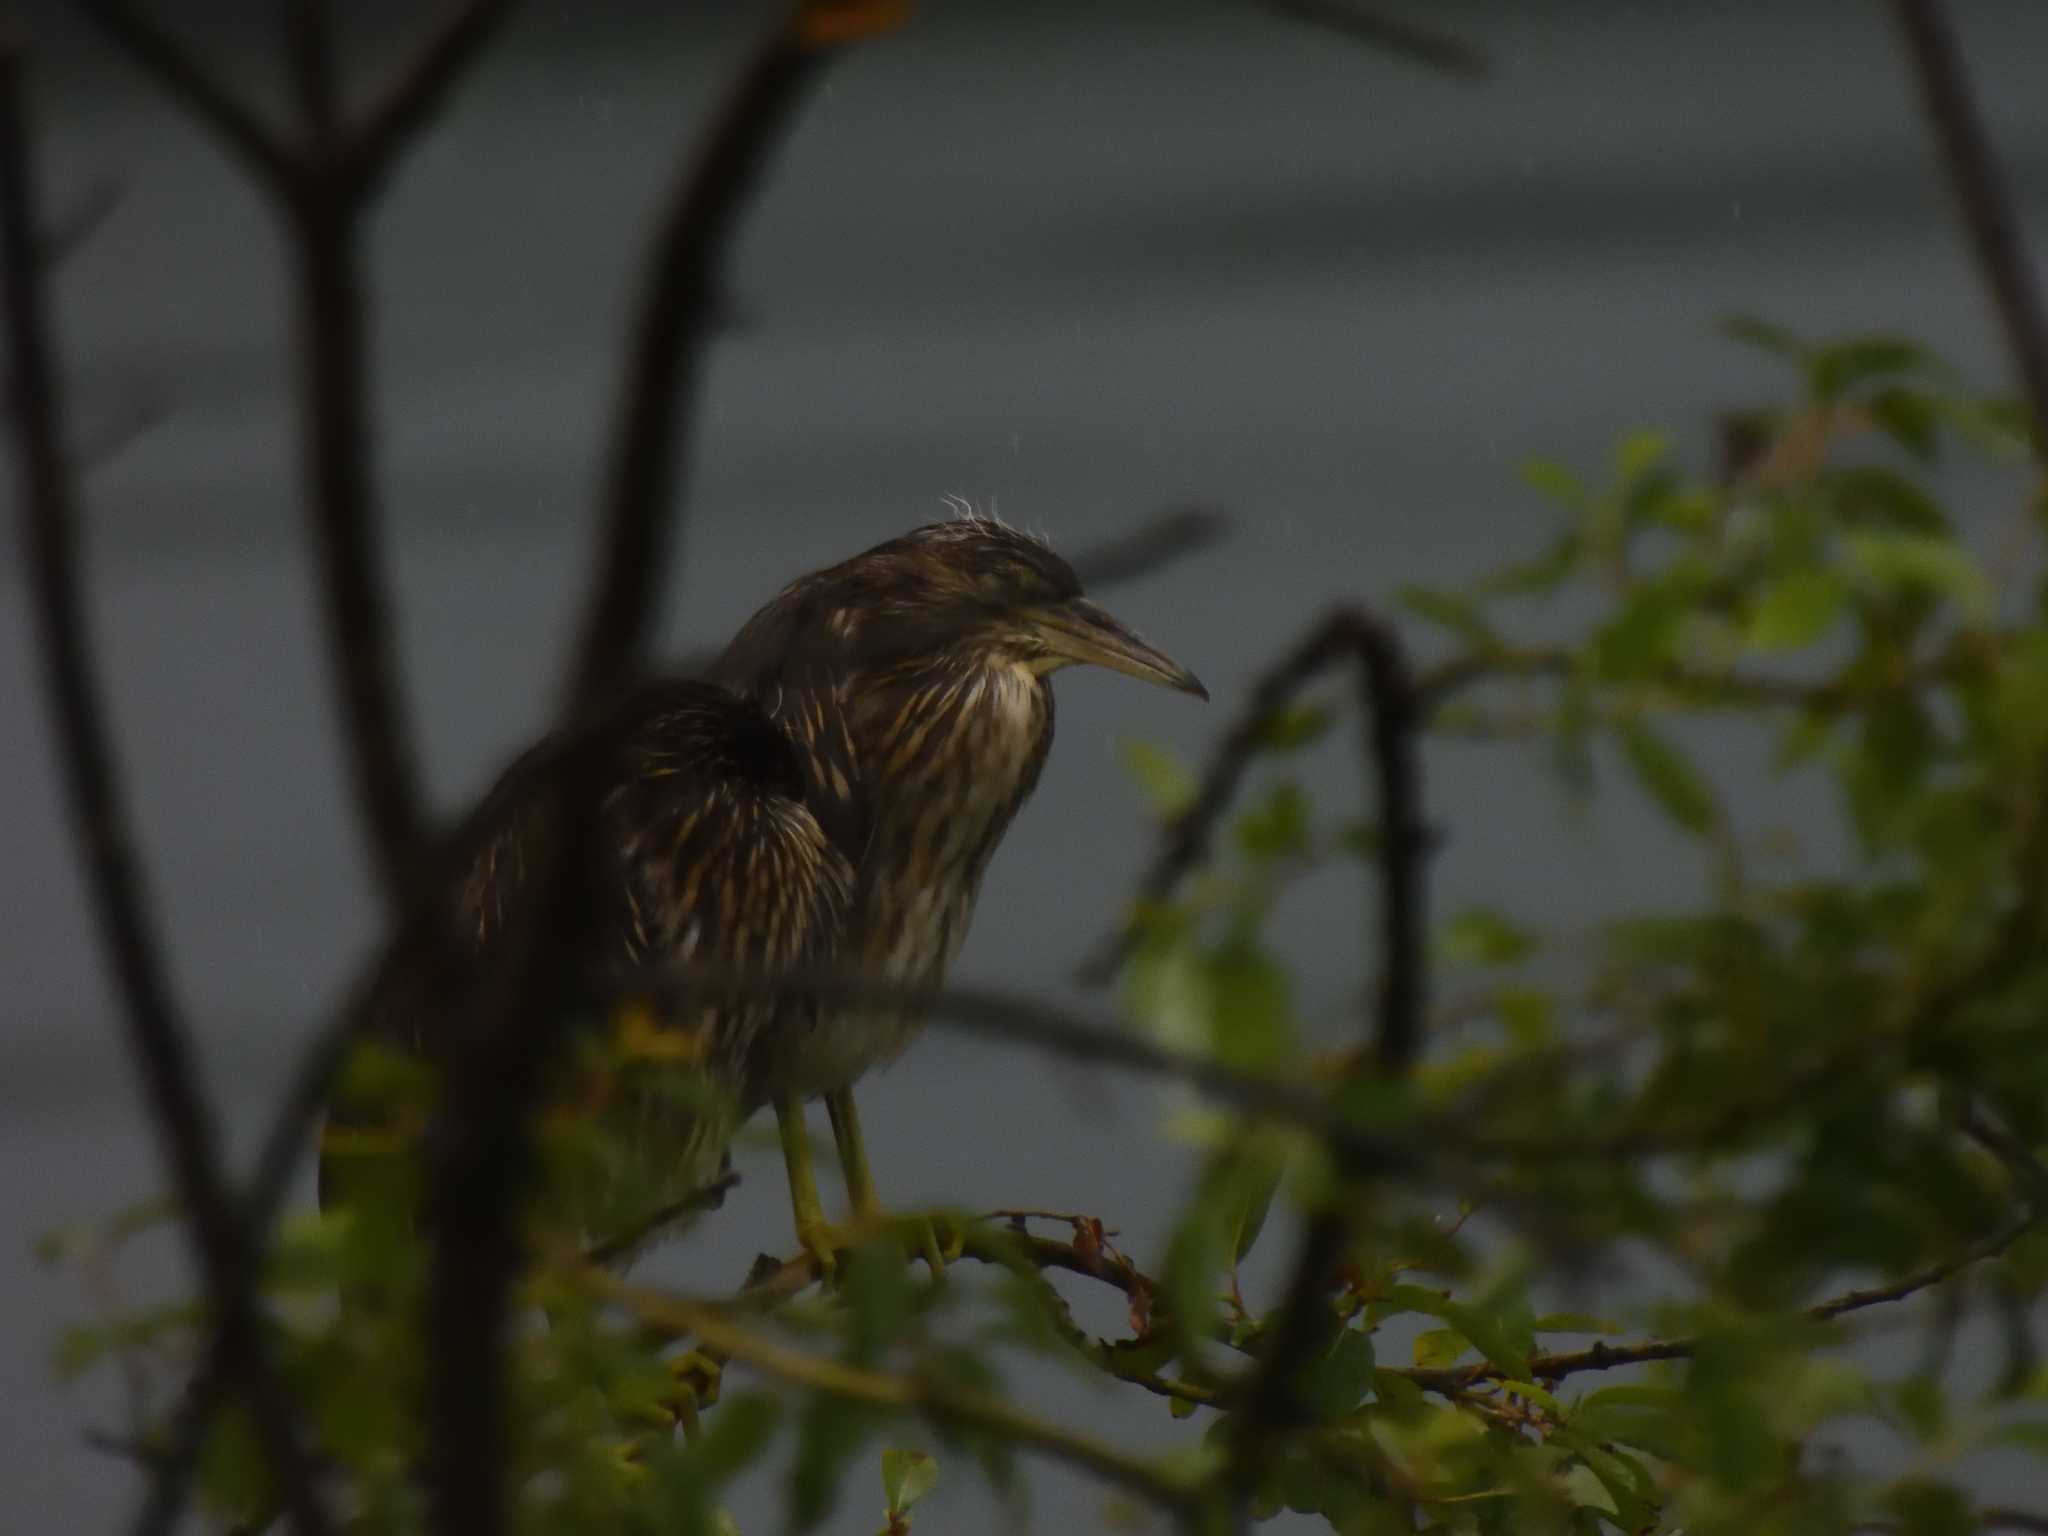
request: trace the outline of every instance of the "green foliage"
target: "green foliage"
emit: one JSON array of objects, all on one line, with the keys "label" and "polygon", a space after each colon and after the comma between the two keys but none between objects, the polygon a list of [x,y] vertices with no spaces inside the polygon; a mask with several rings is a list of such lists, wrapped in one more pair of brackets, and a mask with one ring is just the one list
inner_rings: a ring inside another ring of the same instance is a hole
[{"label": "green foliage", "polygon": [[[2023,438],[2010,409],[1970,397],[1922,347],[1890,335],[1816,343],[1751,319],[1728,328],[1791,369],[1791,398],[1728,415],[1714,465],[1689,469],[1681,436],[1630,433],[1601,467],[1530,464],[1524,477],[1556,525],[1530,558],[1400,599],[1439,654],[1430,728],[1501,742],[1505,772],[1549,768],[1576,794],[1615,773],[1679,833],[1657,856],[1698,859],[1695,897],[1561,937],[1545,912],[1484,902],[1431,918],[1434,1009],[1421,1062],[1400,1079],[1365,1070],[1369,1006],[1310,1017],[1273,916],[1300,881],[1372,880],[1385,856],[1377,806],[1319,802],[1318,766],[1357,751],[1345,704],[1297,700],[1257,728],[1250,785],[1214,839],[1212,864],[1140,914],[1120,996],[1130,1024],[1166,1045],[1287,1088],[1331,1089],[1333,1113],[1415,1150],[1399,1177],[1342,1165],[1308,1125],[1174,1104],[1199,1169],[1156,1254],[1126,1255],[1093,1212],[1064,1218],[1062,1242],[968,1226],[967,1257],[937,1289],[886,1240],[843,1255],[835,1294],[715,1314],[760,1346],[715,1405],[685,1392],[686,1317],[588,1265],[563,1213],[620,1215],[671,1195],[583,1115],[551,1115],[543,1139],[554,1197],[535,1206],[524,1300],[548,1318],[518,1335],[513,1479],[524,1529],[725,1530],[724,1493],[788,1453],[788,1522],[804,1530],[840,1505],[878,1442],[886,1532],[906,1532],[939,1464],[891,1440],[914,1427],[1007,1491],[1018,1445],[1113,1456],[1125,1484],[1221,1492],[1248,1429],[1271,1431],[1271,1454],[1245,1474],[1257,1516],[1298,1511],[1350,1533],[1960,1533],[1978,1528],[1965,1461],[1988,1448],[2048,1461],[2048,1380],[2034,1363],[2048,1239],[2032,1232],[1993,1252],[2045,1177],[2024,1150],[2048,1140],[2048,621],[2002,581],[2014,561],[1963,538],[1938,468],[1966,453],[2010,465]],[[286,1362],[365,1533],[425,1529],[415,1470],[426,1351],[412,1320],[424,1273],[406,1138],[432,1093],[405,1064],[367,1057],[354,1088],[395,1108],[340,1147],[366,1193],[347,1216],[289,1222],[266,1271]],[[1340,1212],[1349,1240],[1308,1327],[1285,1424],[1246,1423],[1279,1330],[1279,1280],[1299,1215]],[[170,1368],[189,1354],[200,1314],[187,1303],[127,1307],[96,1283],[106,1313],[58,1341],[60,1369]],[[1000,1390],[1005,1357],[1020,1351],[1106,1375],[1152,1423],[1099,1442]],[[271,1492],[251,1425],[232,1414],[215,1428],[202,1470],[208,1513],[223,1523],[265,1508]],[[44,1257],[102,1278],[166,1211],[156,1204],[50,1239]],[[1753,791],[1724,776],[1736,742],[1799,782],[1801,836],[1776,838]],[[1186,817],[1199,794],[1188,768],[1135,742],[1123,755],[1158,818]],[[687,1062],[591,1059],[592,1080],[700,1102]],[[1908,1369],[1873,1370],[1846,1346],[1873,1317],[1928,1330]],[[1950,1371],[1942,1340],[1961,1326],[1999,1340],[2000,1370]],[[1826,1454],[1849,1428],[1880,1429],[1903,1449],[1887,1464]],[[1123,1327],[1097,1339],[1069,1303],[1105,1286]],[[1864,1296],[1825,1324],[1807,1311],[1825,1298],[1890,1283],[1917,1300]],[[1600,1283],[1648,1256],[1667,1291]],[[1385,957],[1345,951],[1365,999]],[[1429,795],[1430,820],[1454,828],[1472,810]],[[1183,1447],[1157,1463],[1130,1459],[1144,1443]],[[1921,1305],[1939,1272],[1952,1315]]]}]

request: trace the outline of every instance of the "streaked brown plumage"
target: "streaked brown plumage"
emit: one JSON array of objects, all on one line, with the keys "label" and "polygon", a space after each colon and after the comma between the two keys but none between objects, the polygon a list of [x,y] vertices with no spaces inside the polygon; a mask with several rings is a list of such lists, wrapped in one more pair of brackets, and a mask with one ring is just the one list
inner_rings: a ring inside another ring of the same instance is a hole
[{"label": "streaked brown plumage", "polygon": [[[545,740],[508,768],[468,824],[466,874],[449,898],[462,961],[479,980],[504,963],[508,946],[545,941],[530,930],[543,898],[532,872],[557,866],[565,827],[572,751],[590,751],[602,797],[593,876],[586,884],[606,901],[586,925],[592,945],[580,961],[599,995],[646,967],[701,967],[713,975],[768,979],[828,964],[850,888],[850,867],[805,806],[801,767],[788,739],[757,707],[707,682],[667,681],[639,689],[593,726]],[[736,1120],[760,1101],[745,1077],[755,1044],[778,1005],[744,994],[655,1017],[651,1060],[696,1065],[704,1092],[680,1096],[658,1071],[636,1080],[631,1059],[590,1070],[564,1086],[562,1098],[594,1104],[633,1154],[631,1209],[617,1207],[604,1186],[580,1188],[571,1216],[598,1237],[712,1181]],[[372,1010],[372,1032],[437,1066],[448,1051],[449,1034],[421,972],[390,977]],[[333,1159],[323,1157],[323,1201],[334,1178]]]}]

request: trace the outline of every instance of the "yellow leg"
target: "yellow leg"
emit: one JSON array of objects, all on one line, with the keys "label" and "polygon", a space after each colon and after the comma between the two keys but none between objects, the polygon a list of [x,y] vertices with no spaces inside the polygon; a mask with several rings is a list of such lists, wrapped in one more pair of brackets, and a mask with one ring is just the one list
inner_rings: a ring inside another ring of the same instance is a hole
[{"label": "yellow leg", "polygon": [[[871,1227],[881,1221],[882,1209],[867,1156],[855,1102],[850,1088],[824,1094],[855,1225]],[[907,1217],[906,1241],[925,1261],[933,1278],[942,1277],[947,1258],[960,1256],[959,1234],[949,1231],[949,1242],[942,1246],[932,1219],[924,1216]]]},{"label": "yellow leg", "polygon": [[851,1211],[857,1221],[878,1216],[881,1209],[870,1165],[868,1161],[856,1106],[850,1088],[824,1094]]},{"label": "yellow leg", "polygon": [[829,1281],[836,1273],[835,1237],[826,1223],[815,1179],[802,1099],[792,1093],[776,1097],[775,1106],[780,1140],[787,1173],[795,1232],[799,1245],[814,1256],[824,1277]]}]

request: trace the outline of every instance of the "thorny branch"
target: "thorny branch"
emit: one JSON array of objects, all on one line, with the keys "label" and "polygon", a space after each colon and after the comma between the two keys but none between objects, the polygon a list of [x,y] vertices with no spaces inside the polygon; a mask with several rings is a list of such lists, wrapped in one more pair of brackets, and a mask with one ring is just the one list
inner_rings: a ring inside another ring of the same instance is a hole
[{"label": "thorny branch", "polygon": [[46,689],[66,792],[108,958],[125,1005],[130,1040],[212,1300],[222,1359],[249,1392],[288,1510],[302,1532],[327,1531],[289,1397],[267,1354],[247,1234],[226,1191],[213,1131],[144,890],[120,774],[99,698],[96,663],[84,612],[76,495],[64,456],[62,406],[44,282],[37,201],[17,56],[0,50],[0,243],[4,243],[6,322],[24,548],[28,551]]}]

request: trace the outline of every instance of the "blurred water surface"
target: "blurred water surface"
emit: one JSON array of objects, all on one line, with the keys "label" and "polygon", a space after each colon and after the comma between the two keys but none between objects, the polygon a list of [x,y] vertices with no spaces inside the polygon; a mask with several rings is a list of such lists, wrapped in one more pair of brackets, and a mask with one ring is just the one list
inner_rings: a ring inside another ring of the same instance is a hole
[{"label": "blurred water surface", "polygon": [[[1755,310],[1812,333],[1903,327],[1935,342],[1988,385],[2003,369],[1879,5],[1829,3],[1408,5],[1489,48],[1495,80],[1452,83],[1231,3],[995,6],[954,0],[836,67],[749,224],[700,416],[667,640],[675,652],[717,640],[789,576],[936,515],[958,494],[1076,547],[1189,498],[1236,513],[1234,545],[1115,595],[1112,605],[1212,684],[1211,710],[1104,675],[1061,679],[1060,746],[989,878],[962,976],[1055,991],[1128,887],[1147,837],[1115,744],[1138,736],[1195,753],[1234,708],[1247,678],[1324,602],[1463,575],[1539,539],[1547,515],[1512,472],[1530,454],[1596,462],[1623,428],[1668,424],[1697,452],[1711,411],[1777,387],[1769,367],[1713,335],[1716,316]],[[120,205],[63,276],[63,337],[85,433],[161,406],[170,413],[91,479],[93,604],[160,902],[216,1098],[240,1153],[370,934],[369,892],[340,782],[293,498],[284,292],[270,215],[194,130],[53,5],[30,9],[58,208],[111,181]],[[375,227],[381,447],[412,704],[438,802],[461,805],[547,717],[582,580],[615,355],[651,210],[752,22],[744,8],[534,2],[399,180]],[[156,1186],[56,797],[17,584],[1,627],[0,886],[0,1209],[0,1475],[22,1529],[103,1529],[130,1505],[132,1478],[82,1445],[80,1426],[117,1420],[111,1391],[51,1384],[54,1331],[86,1310],[76,1278],[32,1265],[33,1233],[106,1212]],[[1133,1252],[1155,1253],[1159,1211],[1186,1173],[1149,1091],[936,1032],[863,1096],[879,1176],[892,1199],[1088,1209],[1122,1225]],[[1444,904],[1482,897],[1570,932],[1622,902],[1677,899],[1696,887],[1693,858],[1623,793],[1573,819],[1531,755],[1433,750],[1428,800],[1452,836],[1435,875]],[[2048,249],[2048,6],[1977,0],[1954,7],[2039,250]],[[1289,906],[1316,1026],[1338,1034],[1364,967],[1362,896],[1331,883]],[[748,1148],[745,1186],[670,1264],[714,1284],[787,1239],[773,1155]],[[247,1],[180,16],[235,77],[278,98],[265,7]],[[1056,1473],[1035,1482],[1037,1525],[1098,1523],[1099,1495]],[[1137,1442],[1184,1431],[1111,1394],[1069,1411]],[[959,1466],[927,1507],[934,1529],[966,1529],[984,1505]],[[421,8],[354,8],[367,69]],[[834,1529],[871,1529],[881,1495],[860,1482]],[[1761,823],[1785,810],[1731,742]],[[1356,794],[1336,753],[1311,771],[1331,797]],[[749,1530],[774,1518],[771,1488],[738,1501]],[[1969,515],[1995,529],[2013,509],[1986,495]]]}]

